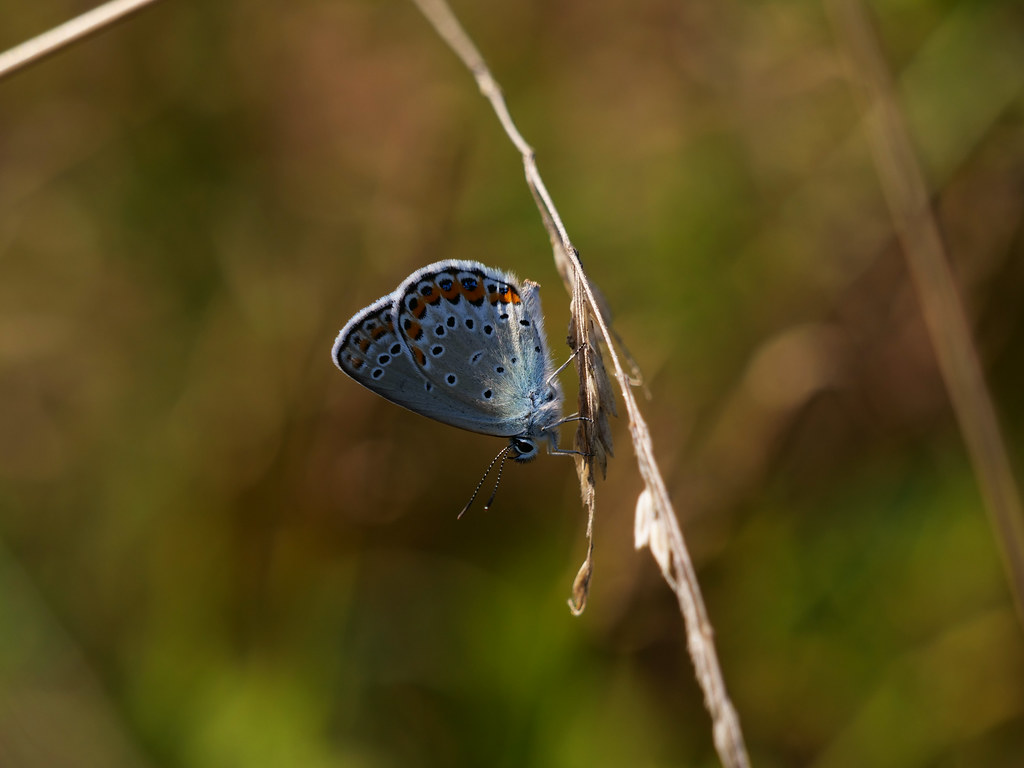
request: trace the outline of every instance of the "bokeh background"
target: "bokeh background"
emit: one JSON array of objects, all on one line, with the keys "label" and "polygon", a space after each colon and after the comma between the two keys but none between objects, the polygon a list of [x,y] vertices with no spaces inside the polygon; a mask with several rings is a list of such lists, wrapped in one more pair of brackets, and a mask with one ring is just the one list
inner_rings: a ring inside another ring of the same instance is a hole
[{"label": "bokeh background", "polygon": [[[587,613],[573,619],[565,603],[586,545],[573,463],[556,457],[507,468],[495,507],[454,518],[502,441],[438,425],[368,394],[332,367],[330,345],[347,318],[427,262],[452,257],[482,260],[540,282],[554,355],[563,358],[568,305],[517,157],[469,77],[410,3],[345,0],[165,2],[0,84],[0,764],[6,768],[306,766],[717,766],[677,607],[647,553],[634,553],[632,515],[640,484],[622,419],[607,480],[599,484],[595,574]],[[702,582],[727,682],[756,766],[1018,766],[1024,763],[1024,645],[976,482],[941,383],[863,137],[862,112],[828,15],[818,2],[634,1],[457,4],[456,9],[495,71],[591,275],[602,287],[651,393],[642,404]],[[1018,476],[1024,467],[1024,7],[1014,0],[875,0],[870,6],[920,154]],[[91,2],[0,0],[0,50],[89,8]]]}]

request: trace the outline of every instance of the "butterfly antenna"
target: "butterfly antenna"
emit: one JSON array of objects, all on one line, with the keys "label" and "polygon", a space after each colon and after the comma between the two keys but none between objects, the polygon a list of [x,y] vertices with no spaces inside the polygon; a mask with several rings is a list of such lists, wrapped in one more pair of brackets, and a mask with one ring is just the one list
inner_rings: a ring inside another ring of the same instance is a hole
[{"label": "butterfly antenna", "polygon": [[[461,518],[473,503],[479,491],[494,465],[499,459],[503,459],[499,471],[498,478],[500,482],[501,469],[504,463],[503,458],[512,445],[507,445],[492,459],[476,487],[469,500],[457,516],[457,520]],[[488,502],[488,506],[484,508],[489,508],[490,501],[493,501],[494,494],[492,494],[491,498]]]},{"label": "butterfly antenna", "polygon": [[495,498],[502,475],[504,464],[507,457],[507,453],[503,451],[506,455],[503,455],[497,474],[496,482],[493,491],[484,507],[485,510],[489,510]]}]

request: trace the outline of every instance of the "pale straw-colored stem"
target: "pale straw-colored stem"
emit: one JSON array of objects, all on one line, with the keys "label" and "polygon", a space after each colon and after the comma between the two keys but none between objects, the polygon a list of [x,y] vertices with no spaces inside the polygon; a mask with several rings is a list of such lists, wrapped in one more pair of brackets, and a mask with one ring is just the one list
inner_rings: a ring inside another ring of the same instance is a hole
[{"label": "pale straw-colored stem", "polygon": [[729,768],[744,768],[749,762],[738,717],[729,699],[715,648],[712,630],[694,570],[663,479],[657,464],[649,432],[631,388],[631,378],[624,370],[594,285],[588,278],[538,171],[532,149],[516,128],[499,87],[479,52],[443,0],[413,0],[455,53],[473,74],[483,95],[488,99],[509,138],[521,154],[527,181],[550,235],[557,259],[566,259],[571,266],[571,278],[581,285],[591,316],[608,351],[626,408],[632,441],[645,487],[637,507],[638,545],[649,546],[667,582],[676,594],[687,630],[687,643],[713,724],[713,739],[722,763]]},{"label": "pale straw-colored stem", "polygon": [[861,86],[868,102],[867,137],[884,195],[901,242],[932,345],[999,545],[1019,618],[1024,624],[1024,512],[992,400],[987,388],[964,308],[933,213],[929,194],[891,78],[867,12],[860,0],[827,0],[833,22],[850,58],[852,78]]},{"label": "pale straw-colored stem", "polygon": [[157,1],[158,0],[112,0],[22,43],[0,54],[0,80],[9,75],[103,29]]}]

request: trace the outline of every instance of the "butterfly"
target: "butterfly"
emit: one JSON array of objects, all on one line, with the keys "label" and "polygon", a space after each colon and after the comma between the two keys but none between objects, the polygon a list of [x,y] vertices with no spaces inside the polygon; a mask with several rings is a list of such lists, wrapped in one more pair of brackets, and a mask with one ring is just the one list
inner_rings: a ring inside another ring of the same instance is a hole
[{"label": "butterfly", "polygon": [[502,453],[522,463],[535,458],[540,444],[546,443],[550,453],[573,453],[558,449],[557,427],[562,423],[562,395],[548,354],[537,283],[521,281],[509,272],[467,260],[443,260],[415,271],[395,290],[356,313],[339,332],[331,353],[336,365],[358,383],[398,405],[441,422],[473,432],[510,439]]}]

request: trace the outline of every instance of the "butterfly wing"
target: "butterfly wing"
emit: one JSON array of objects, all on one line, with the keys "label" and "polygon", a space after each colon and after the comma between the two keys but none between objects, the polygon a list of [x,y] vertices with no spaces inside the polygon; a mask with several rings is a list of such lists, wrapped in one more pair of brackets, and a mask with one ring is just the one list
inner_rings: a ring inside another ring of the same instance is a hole
[{"label": "butterfly wing", "polygon": [[[439,421],[474,432],[498,436],[518,435],[529,429],[531,418],[538,414],[533,395],[549,374],[538,300],[524,302],[513,275],[474,262],[449,260],[417,270],[395,291],[357,313],[338,334],[332,353],[336,366],[359,383],[392,402]],[[549,387],[545,402],[557,415],[561,403],[556,389]]]},{"label": "butterfly wing", "polygon": [[548,359],[537,286],[529,282],[520,287],[514,275],[470,261],[447,260],[430,265],[412,274],[393,295],[396,332],[425,380],[433,385],[433,395],[444,403],[444,415],[433,418],[473,431],[508,437],[531,432],[534,422],[546,427],[558,419],[561,398],[556,385],[548,384],[552,369]]},{"label": "butterfly wing", "polygon": [[332,356],[337,366],[345,373],[370,390],[395,403],[420,412],[430,396],[408,350],[396,334],[392,316],[393,295],[387,295],[354,315],[340,332],[333,347]]}]

